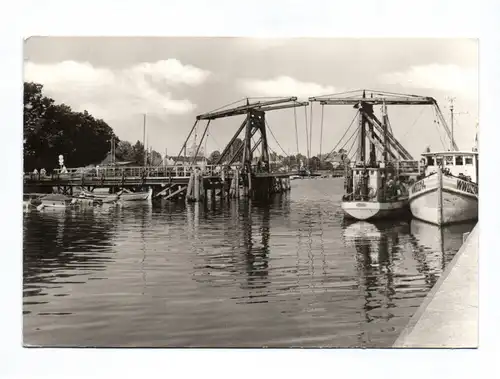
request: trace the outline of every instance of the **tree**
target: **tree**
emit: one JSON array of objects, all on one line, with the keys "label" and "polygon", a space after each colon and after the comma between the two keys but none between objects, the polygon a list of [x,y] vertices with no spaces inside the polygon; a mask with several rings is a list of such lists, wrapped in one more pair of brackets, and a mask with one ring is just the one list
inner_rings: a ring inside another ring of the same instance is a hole
[{"label": "tree", "polygon": [[86,111],[82,112],[75,112],[68,106],[64,104],[55,104],[54,100],[42,94],[43,86],[36,83],[24,83],[24,109],[23,113],[24,151],[24,167],[27,172],[37,168],[51,169],[58,167],[58,155],[63,155],[66,167],[78,167],[101,162],[106,156],[110,149],[110,142],[112,138],[118,140],[110,126],[102,120],[96,119]]},{"label": "tree", "polygon": [[214,150],[210,155],[208,159],[208,162],[211,164],[215,164],[218,160],[220,158],[221,154],[219,150]]},{"label": "tree", "polygon": [[163,163],[163,159],[160,153],[154,150],[149,154],[148,159],[148,163],[153,166],[158,166],[162,164]]},{"label": "tree", "polygon": [[125,162],[134,160],[134,152],[133,147],[130,142],[126,141],[120,141],[120,142],[116,144],[116,148],[115,155],[117,160],[120,161],[125,161]]},{"label": "tree", "polygon": [[143,165],[144,163],[144,154],[145,156],[144,146],[138,139],[137,142],[133,145],[132,150],[133,150],[131,158],[132,158],[131,161],[138,165]]}]

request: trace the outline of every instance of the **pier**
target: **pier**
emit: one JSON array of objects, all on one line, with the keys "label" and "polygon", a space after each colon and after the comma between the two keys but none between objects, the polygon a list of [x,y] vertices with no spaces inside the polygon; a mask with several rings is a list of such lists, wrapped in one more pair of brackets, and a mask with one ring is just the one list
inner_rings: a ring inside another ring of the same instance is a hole
[{"label": "pier", "polygon": [[468,236],[464,236],[465,241],[461,248],[433,288],[428,294],[423,302],[392,347],[399,348],[476,348],[478,344],[478,250],[479,232],[477,224]]}]

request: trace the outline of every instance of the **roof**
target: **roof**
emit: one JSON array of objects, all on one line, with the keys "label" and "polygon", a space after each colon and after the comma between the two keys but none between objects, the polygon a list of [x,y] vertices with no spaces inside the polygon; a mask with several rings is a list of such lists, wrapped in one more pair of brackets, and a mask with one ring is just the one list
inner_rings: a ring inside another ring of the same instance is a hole
[{"label": "roof", "polygon": [[429,152],[423,153],[420,155],[425,156],[437,156],[437,155],[441,156],[460,155],[465,155],[463,154],[472,155],[478,155],[478,152],[476,151],[467,151],[461,150],[459,151],[445,151]]}]

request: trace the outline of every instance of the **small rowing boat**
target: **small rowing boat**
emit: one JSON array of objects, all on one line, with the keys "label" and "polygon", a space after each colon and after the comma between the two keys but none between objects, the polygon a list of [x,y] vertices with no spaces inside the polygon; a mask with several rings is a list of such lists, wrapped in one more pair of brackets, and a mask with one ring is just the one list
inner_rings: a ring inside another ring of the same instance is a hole
[{"label": "small rowing boat", "polygon": [[125,201],[145,201],[151,199],[153,191],[151,187],[146,191],[134,192],[124,189],[118,193],[119,197],[120,200]]},{"label": "small rowing boat", "polygon": [[120,193],[114,194],[110,194],[96,193],[92,192],[82,189],[79,195],[80,198],[90,199],[95,200],[97,200],[103,203],[112,203],[118,201],[120,198]]}]

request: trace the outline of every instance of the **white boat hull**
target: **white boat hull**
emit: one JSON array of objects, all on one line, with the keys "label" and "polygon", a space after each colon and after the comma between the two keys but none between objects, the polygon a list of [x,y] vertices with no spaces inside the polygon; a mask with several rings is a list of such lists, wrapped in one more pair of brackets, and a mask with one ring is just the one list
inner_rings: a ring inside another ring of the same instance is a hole
[{"label": "white boat hull", "polygon": [[146,192],[135,193],[131,192],[127,193],[122,192],[119,196],[119,199],[123,201],[145,201],[151,199],[153,190],[151,188]]},{"label": "white boat hull", "polygon": [[413,216],[421,220],[438,225],[442,225],[461,222],[476,220],[478,216],[478,205],[477,184],[464,181],[455,177],[443,175],[441,182],[438,174],[433,174],[415,183],[410,190],[410,209]]},{"label": "white boat hull", "polygon": [[392,217],[404,213],[408,206],[408,200],[406,199],[390,202],[353,201],[342,201],[341,206],[346,216],[360,220],[365,220],[385,218]]}]

